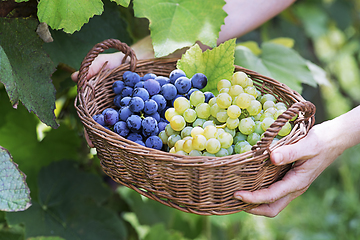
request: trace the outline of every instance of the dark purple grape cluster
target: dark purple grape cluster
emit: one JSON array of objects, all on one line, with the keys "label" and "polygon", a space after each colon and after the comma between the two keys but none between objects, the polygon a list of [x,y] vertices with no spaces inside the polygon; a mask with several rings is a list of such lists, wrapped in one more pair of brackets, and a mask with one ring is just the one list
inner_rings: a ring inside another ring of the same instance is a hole
[{"label": "dark purple grape cluster", "polygon": [[163,142],[158,136],[159,132],[163,131],[169,122],[165,118],[165,112],[168,108],[173,107],[173,103],[176,98],[182,96],[189,98],[192,92],[203,89],[207,83],[207,79],[205,75],[201,73],[197,73],[190,80],[183,71],[179,69],[174,69],[168,77],[162,76],[158,76],[153,73],[148,73],[141,77],[139,74],[129,71],[123,73],[123,79],[115,81],[112,86],[113,91],[115,94],[114,100],[115,109],[111,108],[107,108],[100,114],[93,116],[94,120],[101,125],[112,130],[121,136],[144,146],[160,150],[163,148]]}]

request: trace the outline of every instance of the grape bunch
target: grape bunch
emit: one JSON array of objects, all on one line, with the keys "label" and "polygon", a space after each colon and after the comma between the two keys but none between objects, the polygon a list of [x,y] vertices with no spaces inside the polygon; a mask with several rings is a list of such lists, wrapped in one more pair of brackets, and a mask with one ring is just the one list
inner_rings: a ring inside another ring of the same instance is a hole
[{"label": "grape bunch", "polygon": [[165,113],[169,108],[173,106],[175,100],[180,97],[190,97],[191,92],[202,89],[207,85],[207,77],[201,73],[197,73],[190,80],[183,71],[179,69],[175,69],[170,73],[168,77],[162,76],[158,76],[153,73],[148,73],[141,77],[138,73],[129,71],[124,72],[121,80],[113,81],[112,89],[115,94],[113,101],[116,108],[107,108],[102,113],[94,115],[93,118],[99,124],[115,132],[121,136],[144,146],[160,150],[164,147],[163,140],[158,136],[160,132],[164,131],[169,122],[165,119]]},{"label": "grape bunch", "polygon": [[[199,91],[195,91],[191,92],[189,98],[183,97],[179,97],[174,100],[173,106],[167,109],[165,113],[165,118],[169,123],[164,130],[159,132],[159,136],[164,144],[168,146],[169,152],[183,155],[198,156],[214,156],[219,157],[243,153],[249,151],[262,138],[263,134],[277,118],[281,114],[287,109],[286,105],[282,102],[278,102],[274,96],[270,94],[263,94],[255,88],[252,79],[247,76],[244,72],[235,72],[230,80],[224,79],[219,81],[217,85],[217,89],[219,93],[217,96]],[[290,122],[287,122],[279,132],[274,142],[289,134],[292,128]]]}]

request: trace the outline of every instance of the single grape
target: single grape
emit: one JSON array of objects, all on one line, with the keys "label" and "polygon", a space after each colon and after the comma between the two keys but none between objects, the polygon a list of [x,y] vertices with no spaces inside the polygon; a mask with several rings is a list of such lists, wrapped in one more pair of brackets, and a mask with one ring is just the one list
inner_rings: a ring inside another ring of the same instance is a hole
[{"label": "single grape", "polygon": [[220,93],[217,97],[217,98],[216,102],[219,107],[223,109],[227,109],[230,105],[231,107],[232,100],[231,96],[227,93]]},{"label": "single grape", "polygon": [[202,126],[202,128],[204,128],[210,125],[213,126],[215,126],[215,124],[213,120],[208,120],[205,122],[204,123]]},{"label": "single grape", "polygon": [[144,142],[140,140],[136,140],[135,143],[137,143],[143,146],[145,146],[145,143]]},{"label": "single grape", "polygon": [[114,105],[118,108],[121,108],[121,99],[122,99],[121,95],[116,95],[113,100]]},{"label": "single grape", "polygon": [[182,118],[184,117],[180,115],[176,115],[171,118],[170,123],[171,127],[176,131],[180,131],[186,126],[186,122],[184,118]]},{"label": "single grape", "polygon": [[[210,99],[208,102],[210,106],[214,106],[212,105],[216,104],[216,97],[215,96],[211,98]],[[205,96],[206,91],[204,94]]]},{"label": "single grape", "polygon": [[146,132],[144,133],[149,133],[153,132],[156,128],[158,124],[158,123],[154,118],[150,117],[147,117],[142,120],[142,125],[141,123],[142,129]]},{"label": "single grape", "polygon": [[197,119],[197,115],[196,111],[190,108],[186,110],[185,110],[183,114],[183,116],[186,122],[188,123],[192,123]]},{"label": "single grape", "polygon": [[261,103],[257,100],[251,100],[250,105],[250,106],[246,108],[246,109],[251,116],[252,116],[256,115],[260,113],[262,109],[262,107]]},{"label": "single grape", "polygon": [[240,106],[239,108],[237,105],[232,105],[228,107],[227,111],[227,115],[231,118],[238,118],[240,116],[241,112]]},{"label": "single grape", "polygon": [[132,97],[139,97],[143,99],[143,101],[144,101],[148,100],[150,96],[148,92],[145,88],[136,88],[133,90]]},{"label": "single grape", "polygon": [[131,131],[135,131],[140,130],[142,124],[142,120],[140,116],[136,115],[131,115],[126,121],[127,126]]},{"label": "single grape", "polygon": [[251,103],[252,98],[253,99],[250,94],[244,93],[242,93],[238,95],[236,99],[236,105],[242,109],[245,109],[249,107]]},{"label": "single grape", "polygon": [[259,141],[260,141],[260,134],[259,134],[255,132],[254,132],[250,134],[249,134],[247,138],[247,142],[251,145],[253,146],[254,145]]},{"label": "single grape", "polygon": [[243,72],[239,71],[237,72],[236,72],[232,75],[231,80],[232,85],[238,85],[242,86],[246,85],[247,80],[248,76]]},{"label": "single grape", "polygon": [[228,110],[222,109],[217,113],[216,118],[219,122],[224,123],[226,122],[228,118],[227,111]]},{"label": "single grape", "polygon": [[261,124],[263,122],[259,121],[255,121],[255,128],[254,132],[260,135],[265,132],[264,131],[264,129],[263,131]]},{"label": "single grape", "polygon": [[239,122],[239,118],[231,118],[229,117],[226,121],[226,126],[230,129],[235,129],[238,127],[240,120]]},{"label": "single grape", "polygon": [[200,134],[199,134],[195,136],[194,135],[192,142],[193,148],[196,150],[202,151],[203,150],[206,148],[206,144],[207,140],[205,136]]},{"label": "single grape", "polygon": [[178,93],[183,94],[187,93],[191,88],[191,80],[189,78],[185,77],[181,77],[177,78],[174,84],[174,85],[176,88]]},{"label": "single grape", "polygon": [[144,83],[145,82],[141,81],[137,83],[136,83],[134,87],[134,89],[137,88],[144,88]]},{"label": "single grape", "polygon": [[159,113],[157,112],[156,112],[152,114],[144,114],[145,117],[153,117],[156,121],[160,122],[161,118]]},{"label": "single grape", "polygon": [[126,86],[121,90],[120,94],[122,98],[126,97],[130,97],[131,96],[133,92],[133,88],[129,87],[130,86]]},{"label": "single grape", "polygon": [[243,88],[239,85],[232,85],[229,89],[229,90],[228,94],[233,98],[234,98],[239,95],[239,94],[244,92]]},{"label": "single grape", "polygon": [[221,146],[220,141],[215,138],[211,138],[207,140],[206,145],[206,151],[210,153],[215,154],[220,150]]},{"label": "single grape", "polygon": [[208,125],[210,126],[206,126],[203,130],[203,135],[207,138],[205,139],[216,138],[217,136],[217,131],[218,131],[216,127],[217,126]]},{"label": "single grape", "polygon": [[167,100],[171,100],[174,99],[177,95],[177,91],[176,87],[172,84],[165,84],[161,87],[161,91],[160,94],[164,96],[163,97]]},{"label": "single grape", "polygon": [[240,152],[240,154],[243,153],[250,151],[251,151],[252,146],[249,144],[245,144],[247,145],[242,146]]},{"label": "single grape", "polygon": [[230,134],[231,134],[232,137],[235,137],[237,130],[235,129],[230,129],[227,127],[225,127],[224,130],[226,132]]},{"label": "single grape", "polygon": [[114,81],[112,85],[112,89],[114,93],[118,95],[119,94],[120,94],[122,90],[125,86],[124,82],[120,80],[116,80],[118,81]]},{"label": "single grape", "polygon": [[165,130],[165,128],[168,124],[169,123],[165,120],[164,122],[161,118],[159,122],[158,120],[158,125],[159,131],[161,131]]},{"label": "single grape", "polygon": [[282,137],[288,135],[291,131],[291,127],[292,129],[290,122],[286,122],[279,132],[278,131],[278,135]]},{"label": "single grape", "polygon": [[125,71],[122,76],[123,80],[125,77],[126,79],[128,75],[132,74],[132,71]]},{"label": "single grape", "polygon": [[224,148],[220,148],[220,150],[214,155],[217,157],[222,157],[230,155],[229,154],[228,150]]},{"label": "single grape", "polygon": [[128,136],[127,135],[127,139],[132,141],[134,142],[139,141],[143,141],[143,137],[142,135],[138,133],[130,132]]},{"label": "single grape", "polygon": [[193,151],[189,151],[191,152],[187,155],[192,156],[202,156],[202,155],[201,151],[195,150],[191,150]]},{"label": "single grape", "polygon": [[188,140],[185,140],[183,147],[183,149],[186,153],[190,153],[193,149],[194,150],[192,142],[194,140],[190,139],[186,139]]},{"label": "single grape", "polygon": [[155,149],[160,150],[162,149],[163,143],[161,139],[157,136],[150,136],[150,137],[146,139],[145,144],[145,146],[151,148]]},{"label": "single grape", "polygon": [[175,143],[180,140],[181,140],[181,139],[180,135],[174,134],[175,135],[170,135],[168,138],[167,142],[169,147],[172,148],[170,147],[174,147]]},{"label": "single grape", "polygon": [[186,126],[181,132],[181,138],[185,138],[186,137],[191,136],[191,132],[193,128],[194,127],[188,126]]},{"label": "single grape", "polygon": [[173,117],[177,115],[178,115],[180,114],[176,112],[175,108],[168,108],[165,113],[165,119],[170,122],[172,118]]},{"label": "single grape", "polygon": [[149,114],[149,115],[153,114],[158,111],[158,106],[156,102],[157,101],[155,101],[151,99],[144,101],[144,109],[143,109],[145,114]]},{"label": "single grape", "polygon": [[223,88],[230,88],[231,86],[231,82],[229,80],[223,79],[221,80],[217,83],[217,90],[219,91]]},{"label": "single grape", "polygon": [[160,93],[161,88],[160,83],[153,79],[149,79],[144,82],[144,87],[148,92],[150,96],[153,96],[159,93]]},{"label": "single grape", "polygon": [[132,72],[128,74],[124,77],[123,75],[123,80],[125,85],[130,87],[134,87],[136,83],[138,83],[140,81],[140,77],[137,73],[133,72]]},{"label": "single grape", "polygon": [[176,154],[176,151],[175,147],[171,147],[173,148],[170,148],[169,153]]},{"label": "single grape", "polygon": [[129,108],[132,112],[137,113],[138,113],[144,109],[144,100],[142,98],[138,97],[132,97],[132,98],[129,103]]},{"label": "single grape", "polygon": [[190,97],[192,93],[196,91],[200,91],[200,90],[195,88],[191,88],[185,95],[186,98],[190,100]]},{"label": "single grape", "polygon": [[287,105],[286,107],[285,103],[281,102],[277,102],[275,105],[275,108],[279,110],[287,110]]},{"label": "single grape", "polygon": [[152,73],[148,73],[144,75],[141,79],[143,81],[145,81],[149,79],[154,79],[158,76],[156,74]]},{"label": "single grape", "polygon": [[271,124],[275,122],[275,120],[273,118],[267,117],[263,120],[262,121],[261,126],[264,131],[266,131],[271,125]]},{"label": "single grape", "polygon": [[268,100],[264,102],[263,105],[263,109],[265,110],[269,108],[276,108],[275,102],[271,101],[272,100]]},{"label": "single grape", "polygon": [[240,154],[241,152],[241,148],[242,150],[243,146],[248,145],[251,147],[251,145],[245,140],[244,140],[237,142],[234,146],[234,151],[236,154]]},{"label": "single grape", "polygon": [[203,125],[206,121],[205,119],[198,118],[193,122],[192,126],[194,127],[198,126],[202,127]]},{"label": "single grape", "polygon": [[103,126],[104,126],[106,125],[104,119],[104,115],[102,114],[97,114],[92,117],[94,121]]},{"label": "single grape", "polygon": [[206,76],[202,73],[197,73],[193,75],[191,79],[191,83],[193,87],[201,90],[202,89],[207,85],[208,80]]},{"label": "single grape", "polygon": [[215,154],[210,153],[206,151],[201,155],[211,157],[216,157]]},{"label": "single grape", "polygon": [[194,91],[191,95],[190,97],[190,101],[191,105],[196,107],[198,104],[206,102],[205,101],[205,96],[203,92],[199,91]]},{"label": "single grape", "polygon": [[129,128],[127,126],[126,122],[122,121],[118,121],[117,124],[116,122],[113,128],[115,133],[119,134],[121,136],[126,138],[130,132]]},{"label": "single grape", "polygon": [[257,92],[255,87],[253,86],[249,86],[245,88],[244,91],[244,92],[249,94],[255,97],[256,99],[257,95]]},{"label": "single grape", "polygon": [[220,88],[219,94],[222,93],[227,93],[228,94],[230,90],[230,88],[222,88],[221,90]]},{"label": "single grape", "polygon": [[266,101],[271,101],[276,102],[276,100],[275,96],[274,96],[270,94],[265,94],[261,96],[260,101],[263,105]]},{"label": "single grape", "polygon": [[182,140],[178,140],[175,144],[174,146],[176,151],[180,151],[183,150],[183,146],[185,142],[185,140],[181,139]]},{"label": "single grape", "polygon": [[127,107],[123,107],[118,111],[120,120],[125,121],[129,118],[127,117],[129,117],[134,113],[130,110],[129,106],[125,106]]},{"label": "single grape", "polygon": [[150,98],[156,102],[158,107],[158,111],[160,111],[164,110],[167,104],[166,99],[161,95],[159,94],[157,94],[153,96]]},{"label": "single grape", "polygon": [[160,131],[158,136],[159,136],[163,143],[163,144],[167,144],[168,136],[165,131],[165,130],[161,131]]},{"label": "single grape", "polygon": [[263,112],[266,113],[270,113],[273,117],[274,118],[277,111],[277,109],[273,107],[271,107],[267,109]]},{"label": "single grape", "polygon": [[216,118],[217,117],[217,113],[221,110],[222,110],[218,105],[216,102],[215,104],[214,104],[210,107],[210,111],[211,115],[212,116]]},{"label": "single grape", "polygon": [[217,137],[217,138],[221,145],[221,148],[225,148],[225,149],[231,146],[233,142],[233,138],[230,133],[225,132],[221,134]]},{"label": "single grape", "polygon": [[204,129],[202,127],[198,126],[195,127],[194,126],[191,132],[191,136],[194,137],[198,135],[203,135],[204,131]]},{"label": "single grape", "polygon": [[201,103],[197,105],[195,109],[196,112],[198,117],[204,119],[208,119],[208,118],[210,115],[210,108],[209,104],[205,103]]},{"label": "single grape", "polygon": [[174,84],[177,78],[178,79],[180,77],[186,77],[186,76],[185,72],[179,69],[177,69],[173,70],[169,75],[169,78],[171,83]]},{"label": "single grape", "polygon": [[114,109],[110,108],[108,109],[103,113],[104,117],[105,126],[106,125],[111,125],[111,126],[115,124],[117,121],[118,123],[119,117],[119,112]]},{"label": "single grape", "polygon": [[167,77],[161,76],[159,76],[153,79],[156,80],[158,83],[159,81],[160,86],[163,86],[165,84],[170,83],[170,79]]},{"label": "single grape", "polygon": [[235,145],[239,142],[247,139],[247,135],[242,134],[241,132],[237,131],[235,136],[233,138],[233,144],[235,144]]},{"label": "single grape", "polygon": [[240,123],[238,128],[241,133],[247,135],[251,134],[255,129],[255,123],[251,117],[249,117],[241,119]]},{"label": "single grape", "polygon": [[186,110],[190,108],[190,101],[186,98],[181,96],[181,97],[176,98],[173,105],[175,109],[176,112],[180,114],[183,114],[185,111]]}]

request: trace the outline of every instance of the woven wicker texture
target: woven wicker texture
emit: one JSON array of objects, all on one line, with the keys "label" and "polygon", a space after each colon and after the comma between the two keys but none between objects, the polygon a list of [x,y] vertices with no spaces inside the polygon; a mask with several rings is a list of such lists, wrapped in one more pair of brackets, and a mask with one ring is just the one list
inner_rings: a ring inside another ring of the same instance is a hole
[{"label": "woven wicker texture", "polygon": [[[247,190],[252,191],[266,187],[282,178],[292,165],[280,166],[275,166],[268,160],[270,152],[279,146],[295,143],[305,136],[314,123],[315,106],[302,98],[299,94],[280,82],[239,66],[235,66],[235,71],[243,71],[251,77],[257,89],[264,93],[269,93],[288,106],[288,110],[281,115],[277,119],[265,133],[264,137],[249,152],[219,158],[213,157],[198,157],[182,156],[144,147],[122,137],[98,124],[92,119],[93,115],[100,113],[106,108],[111,107],[115,108],[113,101],[112,83],[117,80],[122,80],[122,74],[126,71],[131,70],[137,72],[141,76],[150,72],[167,77],[176,67],[177,59],[154,59],[138,61],[132,49],[125,44],[115,39],[108,39],[94,46],[83,60],[80,70],[78,85],[78,94],[74,104],[79,116],[92,142],[96,148],[104,172],[116,182],[128,187],[149,198],[171,207],[187,212],[203,215],[222,215],[234,213],[252,208],[257,205],[242,202],[233,197],[234,192],[238,190]],[[94,77],[87,80],[86,76],[90,65],[97,55],[110,47],[125,53],[128,64],[123,59],[123,64],[112,70],[103,69]],[[290,134],[271,146],[272,141],[283,125],[296,115],[298,117]]]}]

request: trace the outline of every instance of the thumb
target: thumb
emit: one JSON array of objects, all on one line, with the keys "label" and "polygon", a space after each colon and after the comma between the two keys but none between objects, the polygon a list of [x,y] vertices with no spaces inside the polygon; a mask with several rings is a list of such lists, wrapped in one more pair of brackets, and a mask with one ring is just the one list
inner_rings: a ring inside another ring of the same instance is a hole
[{"label": "thumb", "polygon": [[285,165],[294,162],[298,160],[305,160],[310,158],[313,157],[312,151],[311,150],[312,146],[307,146],[307,141],[303,141],[306,139],[303,139],[298,142],[294,144],[289,145],[285,145],[278,148],[271,152],[270,158],[273,164],[276,165]]},{"label": "thumb", "polygon": [[74,71],[71,75],[71,77],[72,81],[77,82],[78,80],[78,76],[79,72],[77,70],[75,73]]}]

